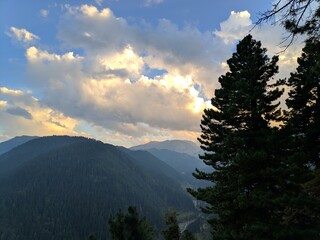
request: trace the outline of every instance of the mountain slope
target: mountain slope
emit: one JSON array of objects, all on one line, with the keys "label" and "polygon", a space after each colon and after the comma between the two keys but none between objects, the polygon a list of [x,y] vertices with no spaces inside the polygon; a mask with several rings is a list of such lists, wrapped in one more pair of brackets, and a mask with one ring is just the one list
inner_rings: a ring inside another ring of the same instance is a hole
[{"label": "mountain slope", "polygon": [[194,143],[189,141],[177,140],[169,140],[162,142],[151,142],[143,145],[139,145],[131,148],[133,150],[144,150],[149,152],[157,158],[161,160],[173,168],[180,173],[180,177],[182,178],[184,183],[188,183],[189,186],[194,187],[203,187],[207,185],[207,184],[194,178],[192,174],[196,168],[200,169],[206,172],[211,172],[211,168],[204,164],[202,160],[199,159],[199,155],[202,151],[199,146]]},{"label": "mountain slope", "polygon": [[149,152],[157,158],[167,164],[180,173],[180,178],[182,178],[184,183],[188,183],[189,187],[203,187],[208,185],[204,182],[195,178],[192,174],[195,170],[196,168],[206,172],[210,172],[211,168],[204,164],[203,161],[190,155],[183,153],[179,153],[177,152],[164,149],[149,149],[145,151]]},{"label": "mountain slope", "polygon": [[4,174],[9,172],[29,161],[31,159],[36,157],[40,155],[61,147],[70,145],[79,142],[84,142],[90,140],[82,137],[70,137],[62,136],[58,137],[52,136],[54,137],[48,137],[36,138],[18,146],[11,150],[5,153],[0,156],[0,180],[4,175]]},{"label": "mountain slope", "polygon": [[189,141],[181,140],[166,140],[168,141],[158,142],[153,141],[142,145],[135,146],[130,149],[135,150],[139,150],[158,149],[164,149],[173,151],[181,153],[185,153],[195,157],[198,157],[198,155],[201,151],[200,147],[193,142]]},{"label": "mountain slope", "polygon": [[148,151],[136,150],[131,150],[123,148],[120,150],[124,151],[132,157],[134,158],[135,163],[136,163],[146,171],[147,171],[151,174],[163,175],[167,177],[168,179],[172,179],[175,181],[182,183],[184,180],[181,176],[180,172],[165,162],[158,158],[153,154]]},{"label": "mountain slope", "polygon": [[146,151],[150,152],[152,154],[159,159],[163,161],[178,171],[183,174],[193,172],[196,168],[200,169],[206,166],[201,160],[190,155],[169,150],[165,149],[147,149]]},{"label": "mountain slope", "polygon": [[37,138],[36,136],[18,136],[8,140],[0,143],[0,155],[4,153],[9,151],[14,148],[31,140]]},{"label": "mountain slope", "polygon": [[[113,213],[119,208],[123,209],[130,205],[137,206],[140,212],[153,222],[156,226],[161,227],[163,214],[169,207],[184,211],[189,211],[193,209],[191,199],[175,180],[157,170],[157,174],[153,174],[156,170],[151,166],[148,172],[139,162],[144,156],[139,156],[129,151],[93,140],[84,138],[66,137],[47,137],[30,141],[0,156],[0,163],[4,168],[0,174],[0,239],[12,239],[16,240],[39,239],[86,239],[90,233],[95,233],[99,239],[105,239],[107,231],[106,223],[111,213]],[[155,158],[151,161],[161,161]]]}]

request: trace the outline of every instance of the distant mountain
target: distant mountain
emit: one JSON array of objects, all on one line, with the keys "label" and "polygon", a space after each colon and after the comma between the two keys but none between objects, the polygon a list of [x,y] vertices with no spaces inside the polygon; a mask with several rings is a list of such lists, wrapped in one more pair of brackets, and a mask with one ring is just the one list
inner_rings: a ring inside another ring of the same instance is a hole
[{"label": "distant mountain", "polygon": [[147,149],[147,151],[154,155],[156,157],[175,169],[182,174],[185,174],[193,172],[196,168],[200,169],[206,167],[206,165],[198,158],[196,158],[188,154],[173,151],[165,149]]},{"label": "distant mountain", "polygon": [[139,164],[141,167],[150,173],[154,175],[155,174],[159,174],[164,175],[171,179],[173,179],[183,185],[185,180],[181,175],[179,170],[173,167],[169,164],[148,151],[138,150],[131,150],[121,147],[122,151],[126,152],[135,159],[135,163]]},{"label": "distant mountain", "polygon": [[18,136],[11,139],[0,143],[0,155],[4,153],[9,151],[14,148],[31,140],[37,138],[36,136]]},{"label": "distant mountain", "polygon": [[193,156],[198,158],[198,154],[201,153],[201,149],[198,145],[193,142],[184,140],[168,140],[166,141],[158,142],[154,141],[141,145],[135,146],[130,149],[135,150],[139,150],[158,149],[164,149],[173,151],[181,153],[185,153]]},{"label": "distant mountain", "polygon": [[182,179],[182,183],[187,184],[192,187],[201,187],[208,186],[206,182],[198,180],[192,175],[196,168],[209,173],[212,169],[205,164],[204,165],[203,161],[188,154],[182,153],[177,152],[164,149],[149,149],[145,151],[149,152],[157,158],[161,160],[168,165],[180,173],[180,179]]},{"label": "distant mountain", "polygon": [[79,137],[56,137],[37,138],[27,142],[0,156],[0,239],[22,240],[63,239],[73,240],[86,239],[91,233],[95,233],[98,239],[106,239],[107,231],[106,224],[110,215],[116,212],[118,208],[126,209],[130,204],[136,206],[141,214],[146,216],[158,229],[162,227],[163,221],[163,214],[169,209],[175,208],[179,211],[194,211],[193,205],[190,197],[181,187],[179,181],[179,173],[153,155],[143,151],[132,151],[93,140]]}]

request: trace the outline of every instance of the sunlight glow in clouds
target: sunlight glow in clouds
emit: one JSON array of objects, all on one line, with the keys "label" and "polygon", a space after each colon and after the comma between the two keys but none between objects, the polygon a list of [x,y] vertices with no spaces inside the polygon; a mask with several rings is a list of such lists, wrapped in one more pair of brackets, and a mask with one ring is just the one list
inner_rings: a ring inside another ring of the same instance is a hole
[{"label": "sunlight glow in clouds", "polygon": [[[168,20],[162,18],[155,27],[146,22],[130,23],[124,18],[115,16],[110,8],[99,9],[90,5],[75,6],[63,5],[64,13],[60,18],[56,35],[62,43],[58,51],[53,47],[38,44],[33,40],[41,40],[38,36],[23,29],[11,28],[11,37],[21,42],[33,44],[25,47],[25,57],[27,61],[27,81],[33,91],[41,93],[41,98],[37,99],[32,96],[32,92],[11,89],[4,87],[0,89],[0,116],[4,123],[16,124],[17,128],[13,130],[4,126],[0,127],[0,135],[5,136],[27,134],[32,135],[65,134],[91,136],[107,142],[128,146],[152,140],[183,139],[195,141],[199,135],[201,115],[204,109],[210,106],[210,99],[214,93],[214,89],[219,86],[218,77],[227,71],[226,59],[230,58],[235,44],[247,34],[252,27],[249,11],[237,12],[232,11],[228,19],[222,22],[219,30],[202,32],[194,27],[180,28]],[[251,33],[255,38],[262,41],[263,46],[273,50],[268,54],[274,54],[281,49],[278,45],[282,34],[282,28],[267,26],[254,29]],[[296,58],[300,53],[301,46],[297,45],[280,55],[279,68],[285,68],[281,76],[294,69]],[[161,1],[152,1],[148,4],[160,3]],[[162,70],[153,75],[157,70]]]},{"label": "sunlight glow in clouds", "polygon": [[[0,111],[1,125],[0,130],[6,132],[10,133],[14,136],[23,133],[29,135],[38,135],[40,136],[44,134],[61,134],[80,135],[81,133],[77,133],[74,129],[78,121],[68,117],[63,114],[44,106],[35,98],[28,93],[23,91],[5,88],[0,88]],[[88,134],[82,133],[86,136]]]},{"label": "sunlight glow in clouds", "polygon": [[7,103],[7,101],[0,101],[0,110],[2,110],[6,109]]},{"label": "sunlight glow in clouds", "polygon": [[10,33],[7,34],[16,40],[24,42],[25,43],[30,43],[40,39],[38,36],[30,32],[25,29],[19,29],[15,27],[11,27],[10,29]]},{"label": "sunlight glow in clouds", "polygon": [[20,90],[15,90],[9,89],[5,87],[1,87],[0,90],[1,93],[9,95],[14,95],[16,96],[23,95],[23,92]]},{"label": "sunlight glow in clouds", "polygon": [[26,56],[29,61],[65,61],[74,60],[75,58],[73,52],[68,52],[63,55],[51,54],[50,54],[46,51],[39,51],[36,47],[32,46],[33,47],[28,48],[26,52]]}]

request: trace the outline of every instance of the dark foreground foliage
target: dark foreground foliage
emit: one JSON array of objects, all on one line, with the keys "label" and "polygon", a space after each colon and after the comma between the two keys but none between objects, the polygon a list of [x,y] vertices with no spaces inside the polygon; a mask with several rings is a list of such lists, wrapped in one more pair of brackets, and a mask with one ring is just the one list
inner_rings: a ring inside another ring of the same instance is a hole
[{"label": "dark foreground foliage", "polygon": [[[288,102],[289,109],[288,119],[280,118],[279,99],[283,91],[277,88],[285,83],[280,80],[276,81],[272,78],[278,71],[276,56],[269,60],[266,54],[266,49],[261,47],[261,43],[253,39],[249,34],[237,45],[237,50],[227,62],[230,70],[219,78],[221,88],[215,91],[215,95],[212,99],[212,108],[205,110],[201,124],[202,134],[199,139],[202,149],[206,152],[201,157],[206,164],[212,167],[212,172],[208,173],[197,170],[194,174],[196,178],[215,183],[209,187],[188,191],[196,198],[209,204],[203,209],[206,213],[219,215],[211,220],[215,240],[266,239],[292,240],[296,239],[315,240],[320,238],[317,222],[319,211],[319,199],[306,190],[304,184],[313,179],[313,168],[318,166],[319,159],[319,71],[319,54],[315,51],[307,57],[305,52],[303,57],[299,59],[300,65],[297,72],[292,75],[288,82],[292,89]],[[276,127],[280,122],[288,124],[281,129]],[[298,214],[301,210],[306,208],[310,214]]]}]

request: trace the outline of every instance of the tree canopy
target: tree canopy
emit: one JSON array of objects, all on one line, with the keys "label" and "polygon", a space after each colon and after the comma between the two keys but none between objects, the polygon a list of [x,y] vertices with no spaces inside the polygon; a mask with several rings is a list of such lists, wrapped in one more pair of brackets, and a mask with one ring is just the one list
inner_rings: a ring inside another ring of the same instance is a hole
[{"label": "tree canopy", "polygon": [[154,230],[153,229],[148,222],[145,217],[140,217],[135,207],[130,206],[128,209],[128,213],[124,214],[120,209],[115,216],[111,216],[109,220],[109,230],[111,237],[111,239],[116,240],[151,240],[154,234]]},{"label": "tree canopy", "polygon": [[305,46],[302,50],[302,55],[297,59],[298,66],[295,72],[293,72],[287,82],[287,84],[290,90],[286,103],[289,109],[288,114],[289,120],[288,124],[295,136],[297,142],[296,147],[300,149],[309,155],[306,159],[311,164],[315,164],[318,168],[320,165],[319,153],[320,149],[320,76],[320,41],[311,40],[307,40]]},{"label": "tree canopy", "polygon": [[269,21],[273,19],[277,22],[280,22],[290,34],[287,39],[290,39],[289,45],[293,42],[294,38],[297,34],[307,34],[310,39],[319,39],[320,35],[320,9],[319,0],[277,0],[272,4],[272,8],[262,13],[261,13],[260,17],[257,22],[258,25],[265,21]]},{"label": "tree canopy", "polygon": [[197,170],[194,174],[195,178],[211,181],[213,185],[195,190],[189,189],[190,193],[199,200],[205,201],[208,205],[202,209],[205,213],[214,214],[210,221],[213,228],[214,239],[316,239],[311,229],[307,226],[301,227],[302,221],[288,224],[284,221],[285,213],[290,209],[297,209],[309,201],[308,194],[303,191],[302,183],[304,183],[309,175],[310,169],[296,160],[299,155],[288,151],[290,136],[285,132],[274,127],[281,119],[281,112],[279,108],[279,99],[283,92],[279,87],[285,82],[273,78],[278,71],[277,62],[279,57],[275,56],[270,59],[266,54],[266,49],[261,47],[261,43],[248,34],[237,46],[237,50],[228,61],[229,71],[218,79],[222,88],[215,90],[215,96],[211,99],[212,107],[205,110],[201,124],[202,133],[199,139],[202,148],[205,152],[200,158],[208,165],[212,167],[212,172],[208,173]]}]

